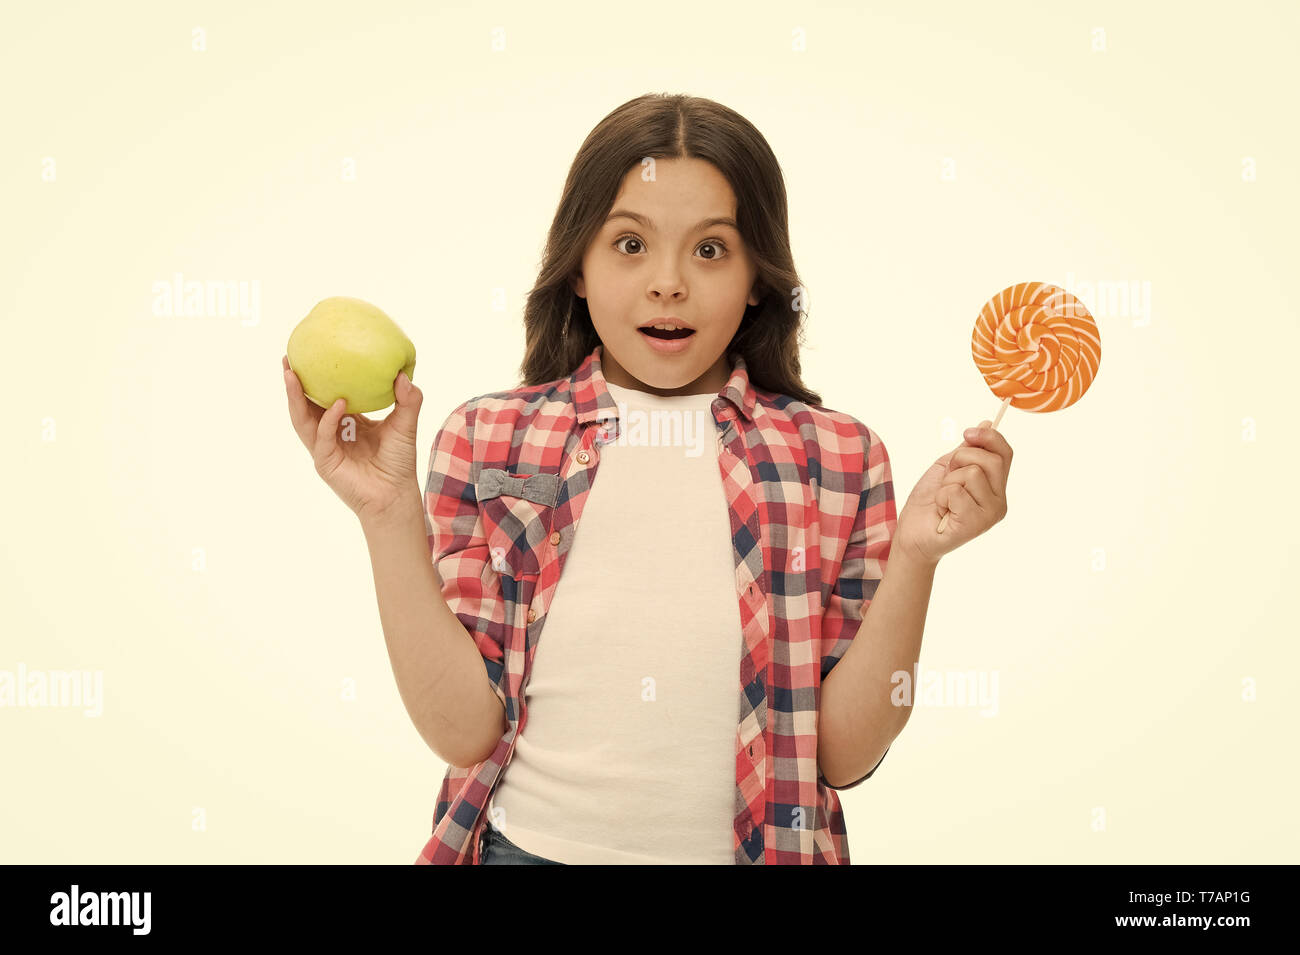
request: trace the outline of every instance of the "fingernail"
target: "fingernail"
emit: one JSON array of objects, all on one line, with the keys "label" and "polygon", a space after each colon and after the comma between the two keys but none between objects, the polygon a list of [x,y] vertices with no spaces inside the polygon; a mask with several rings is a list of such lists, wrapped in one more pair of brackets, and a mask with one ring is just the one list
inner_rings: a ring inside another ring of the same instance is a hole
[{"label": "fingernail", "polygon": [[979,428],[969,428],[964,431],[964,437],[968,439],[972,439],[976,437],[979,432]]}]

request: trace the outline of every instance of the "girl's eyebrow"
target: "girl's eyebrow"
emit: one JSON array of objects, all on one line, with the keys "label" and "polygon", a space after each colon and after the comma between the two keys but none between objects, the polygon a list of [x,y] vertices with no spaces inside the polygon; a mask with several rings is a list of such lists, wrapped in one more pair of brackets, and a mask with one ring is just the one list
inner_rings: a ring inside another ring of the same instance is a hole
[{"label": "girl's eyebrow", "polygon": [[[633,219],[649,230],[656,231],[654,224],[647,216],[625,209],[616,209],[606,219],[607,224],[611,220],[621,217]],[[714,216],[703,219],[693,227],[692,232],[717,225],[727,226],[739,232],[738,224],[732,217],[724,216]]]}]

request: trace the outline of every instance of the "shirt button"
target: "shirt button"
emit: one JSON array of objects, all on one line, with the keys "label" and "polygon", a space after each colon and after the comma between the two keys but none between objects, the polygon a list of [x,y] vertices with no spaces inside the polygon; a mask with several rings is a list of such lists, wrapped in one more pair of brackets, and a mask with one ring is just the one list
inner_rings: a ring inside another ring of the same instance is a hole
[{"label": "shirt button", "polygon": [[549,538],[552,545],[558,545],[561,539],[561,535],[558,531],[552,533]]},{"label": "shirt button", "polygon": [[528,611],[527,618],[528,622],[531,623],[535,622],[536,618],[536,612],[533,608]]},{"label": "shirt button", "polygon": [[578,463],[586,465],[589,462],[590,456],[585,450],[579,452],[576,456]]}]

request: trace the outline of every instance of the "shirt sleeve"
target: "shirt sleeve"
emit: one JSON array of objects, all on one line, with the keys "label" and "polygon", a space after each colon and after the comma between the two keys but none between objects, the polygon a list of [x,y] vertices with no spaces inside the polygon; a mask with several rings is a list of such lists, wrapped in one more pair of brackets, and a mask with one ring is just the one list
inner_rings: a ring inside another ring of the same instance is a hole
[{"label": "shirt sleeve", "polygon": [[505,706],[504,674],[505,612],[498,579],[490,564],[490,555],[472,478],[473,451],[472,420],[474,398],[459,405],[438,429],[431,451],[424,495],[427,539],[443,597],[475,642],[482,656],[489,682]]},{"label": "shirt sleeve", "polygon": [[[874,432],[859,422],[858,426],[864,445],[863,455],[865,480],[859,495],[858,506],[853,526],[838,573],[823,613],[821,643],[821,677],[823,681],[843,655],[858,632],[863,618],[884,574],[897,520],[896,508],[889,457],[884,444]],[[832,786],[818,773],[819,780],[829,789],[842,790],[853,788],[872,776],[888,752],[888,747],[875,766],[861,778],[843,786]]]}]

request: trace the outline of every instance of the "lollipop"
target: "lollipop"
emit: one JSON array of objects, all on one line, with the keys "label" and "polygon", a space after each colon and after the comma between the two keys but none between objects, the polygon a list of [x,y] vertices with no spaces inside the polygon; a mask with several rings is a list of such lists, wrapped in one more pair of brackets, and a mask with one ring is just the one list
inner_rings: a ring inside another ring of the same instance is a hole
[{"label": "lollipop", "polygon": [[[1049,284],[1033,282],[1008,286],[986,304],[976,320],[971,339],[972,358],[993,393],[1004,400],[990,426],[996,429],[1008,405],[1032,412],[1058,411],[1076,402],[1087,390],[1099,369],[1100,341],[1097,325],[1083,304],[1067,291]],[[943,533],[949,516],[945,513],[936,530]]]}]

